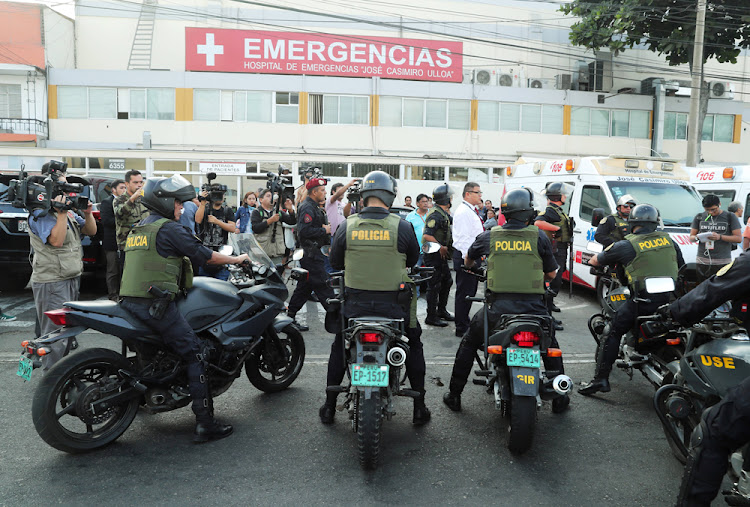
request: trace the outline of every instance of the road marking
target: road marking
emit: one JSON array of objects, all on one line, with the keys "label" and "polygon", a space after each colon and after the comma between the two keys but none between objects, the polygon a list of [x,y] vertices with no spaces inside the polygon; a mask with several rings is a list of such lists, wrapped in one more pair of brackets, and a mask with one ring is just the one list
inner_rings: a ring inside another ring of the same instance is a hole
[{"label": "road marking", "polygon": [[559,308],[562,310],[572,310],[576,309],[589,307],[593,305],[591,304],[580,304],[578,305],[571,306],[569,307],[560,305]]},{"label": "road marking", "polygon": [[4,313],[15,314],[19,314],[36,307],[35,306],[35,302],[33,301],[17,303],[16,305],[10,305],[3,307]]},{"label": "road marking", "polygon": [[0,322],[0,327],[28,327],[33,326],[37,323],[35,321],[23,320],[17,320],[9,322]]}]

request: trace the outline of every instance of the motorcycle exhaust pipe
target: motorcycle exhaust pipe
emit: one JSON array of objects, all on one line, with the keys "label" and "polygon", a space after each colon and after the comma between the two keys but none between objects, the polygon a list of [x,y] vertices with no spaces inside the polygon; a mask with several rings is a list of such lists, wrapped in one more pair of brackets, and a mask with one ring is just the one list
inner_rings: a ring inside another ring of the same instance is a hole
[{"label": "motorcycle exhaust pipe", "polygon": [[405,363],[406,359],[406,352],[403,348],[399,347],[392,347],[387,354],[387,360],[389,364],[395,367],[400,367]]},{"label": "motorcycle exhaust pipe", "polygon": [[563,395],[568,394],[572,390],[573,384],[571,379],[569,376],[561,374],[556,376],[553,380],[552,385],[553,388],[558,394]]}]

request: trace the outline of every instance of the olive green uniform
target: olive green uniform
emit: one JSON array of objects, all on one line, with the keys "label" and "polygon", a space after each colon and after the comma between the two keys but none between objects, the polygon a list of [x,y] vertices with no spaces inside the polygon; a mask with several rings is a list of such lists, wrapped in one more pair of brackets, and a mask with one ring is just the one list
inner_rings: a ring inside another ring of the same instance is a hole
[{"label": "olive green uniform", "polygon": [[453,284],[448,263],[453,254],[452,227],[452,218],[450,214],[439,206],[435,205],[426,216],[423,234],[432,236],[443,246],[448,248],[447,256],[444,260],[439,252],[431,254],[424,254],[424,262],[427,267],[431,267],[435,270],[428,282],[426,295],[427,307],[427,319],[439,320],[441,314],[447,313],[447,306],[450,290]]}]

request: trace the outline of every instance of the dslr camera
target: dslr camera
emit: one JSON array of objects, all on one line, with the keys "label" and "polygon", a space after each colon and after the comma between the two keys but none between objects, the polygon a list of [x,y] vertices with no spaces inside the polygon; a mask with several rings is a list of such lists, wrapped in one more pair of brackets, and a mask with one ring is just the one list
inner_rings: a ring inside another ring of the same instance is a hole
[{"label": "dslr camera", "polygon": [[223,201],[225,193],[228,191],[228,187],[226,185],[210,183],[217,178],[216,173],[210,171],[206,176],[208,183],[202,185],[201,190],[210,193],[207,199],[211,202]]},{"label": "dslr camera", "polygon": [[[89,201],[88,197],[81,195],[84,189],[84,184],[76,184],[59,181],[60,176],[64,176],[67,169],[67,163],[52,160],[43,166],[43,176],[28,176],[22,167],[19,173],[19,177],[10,181],[8,193],[8,198],[15,207],[24,208],[30,211],[38,209],[44,210],[39,216],[45,216],[51,209],[64,210],[84,210],[88,207]],[[65,196],[64,202],[52,200],[61,195]]]}]

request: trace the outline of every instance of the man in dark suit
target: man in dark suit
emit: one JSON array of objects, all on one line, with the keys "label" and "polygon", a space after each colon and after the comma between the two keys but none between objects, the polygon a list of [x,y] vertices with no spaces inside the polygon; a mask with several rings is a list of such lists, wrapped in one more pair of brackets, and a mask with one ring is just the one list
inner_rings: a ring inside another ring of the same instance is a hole
[{"label": "man in dark suit", "polygon": [[124,193],[126,190],[126,185],[124,181],[120,179],[115,179],[111,184],[112,194],[100,203],[101,223],[103,228],[102,245],[106,258],[107,265],[106,280],[109,300],[118,301],[121,275],[120,266],[117,254],[116,229],[115,218],[113,206],[113,200]]}]

